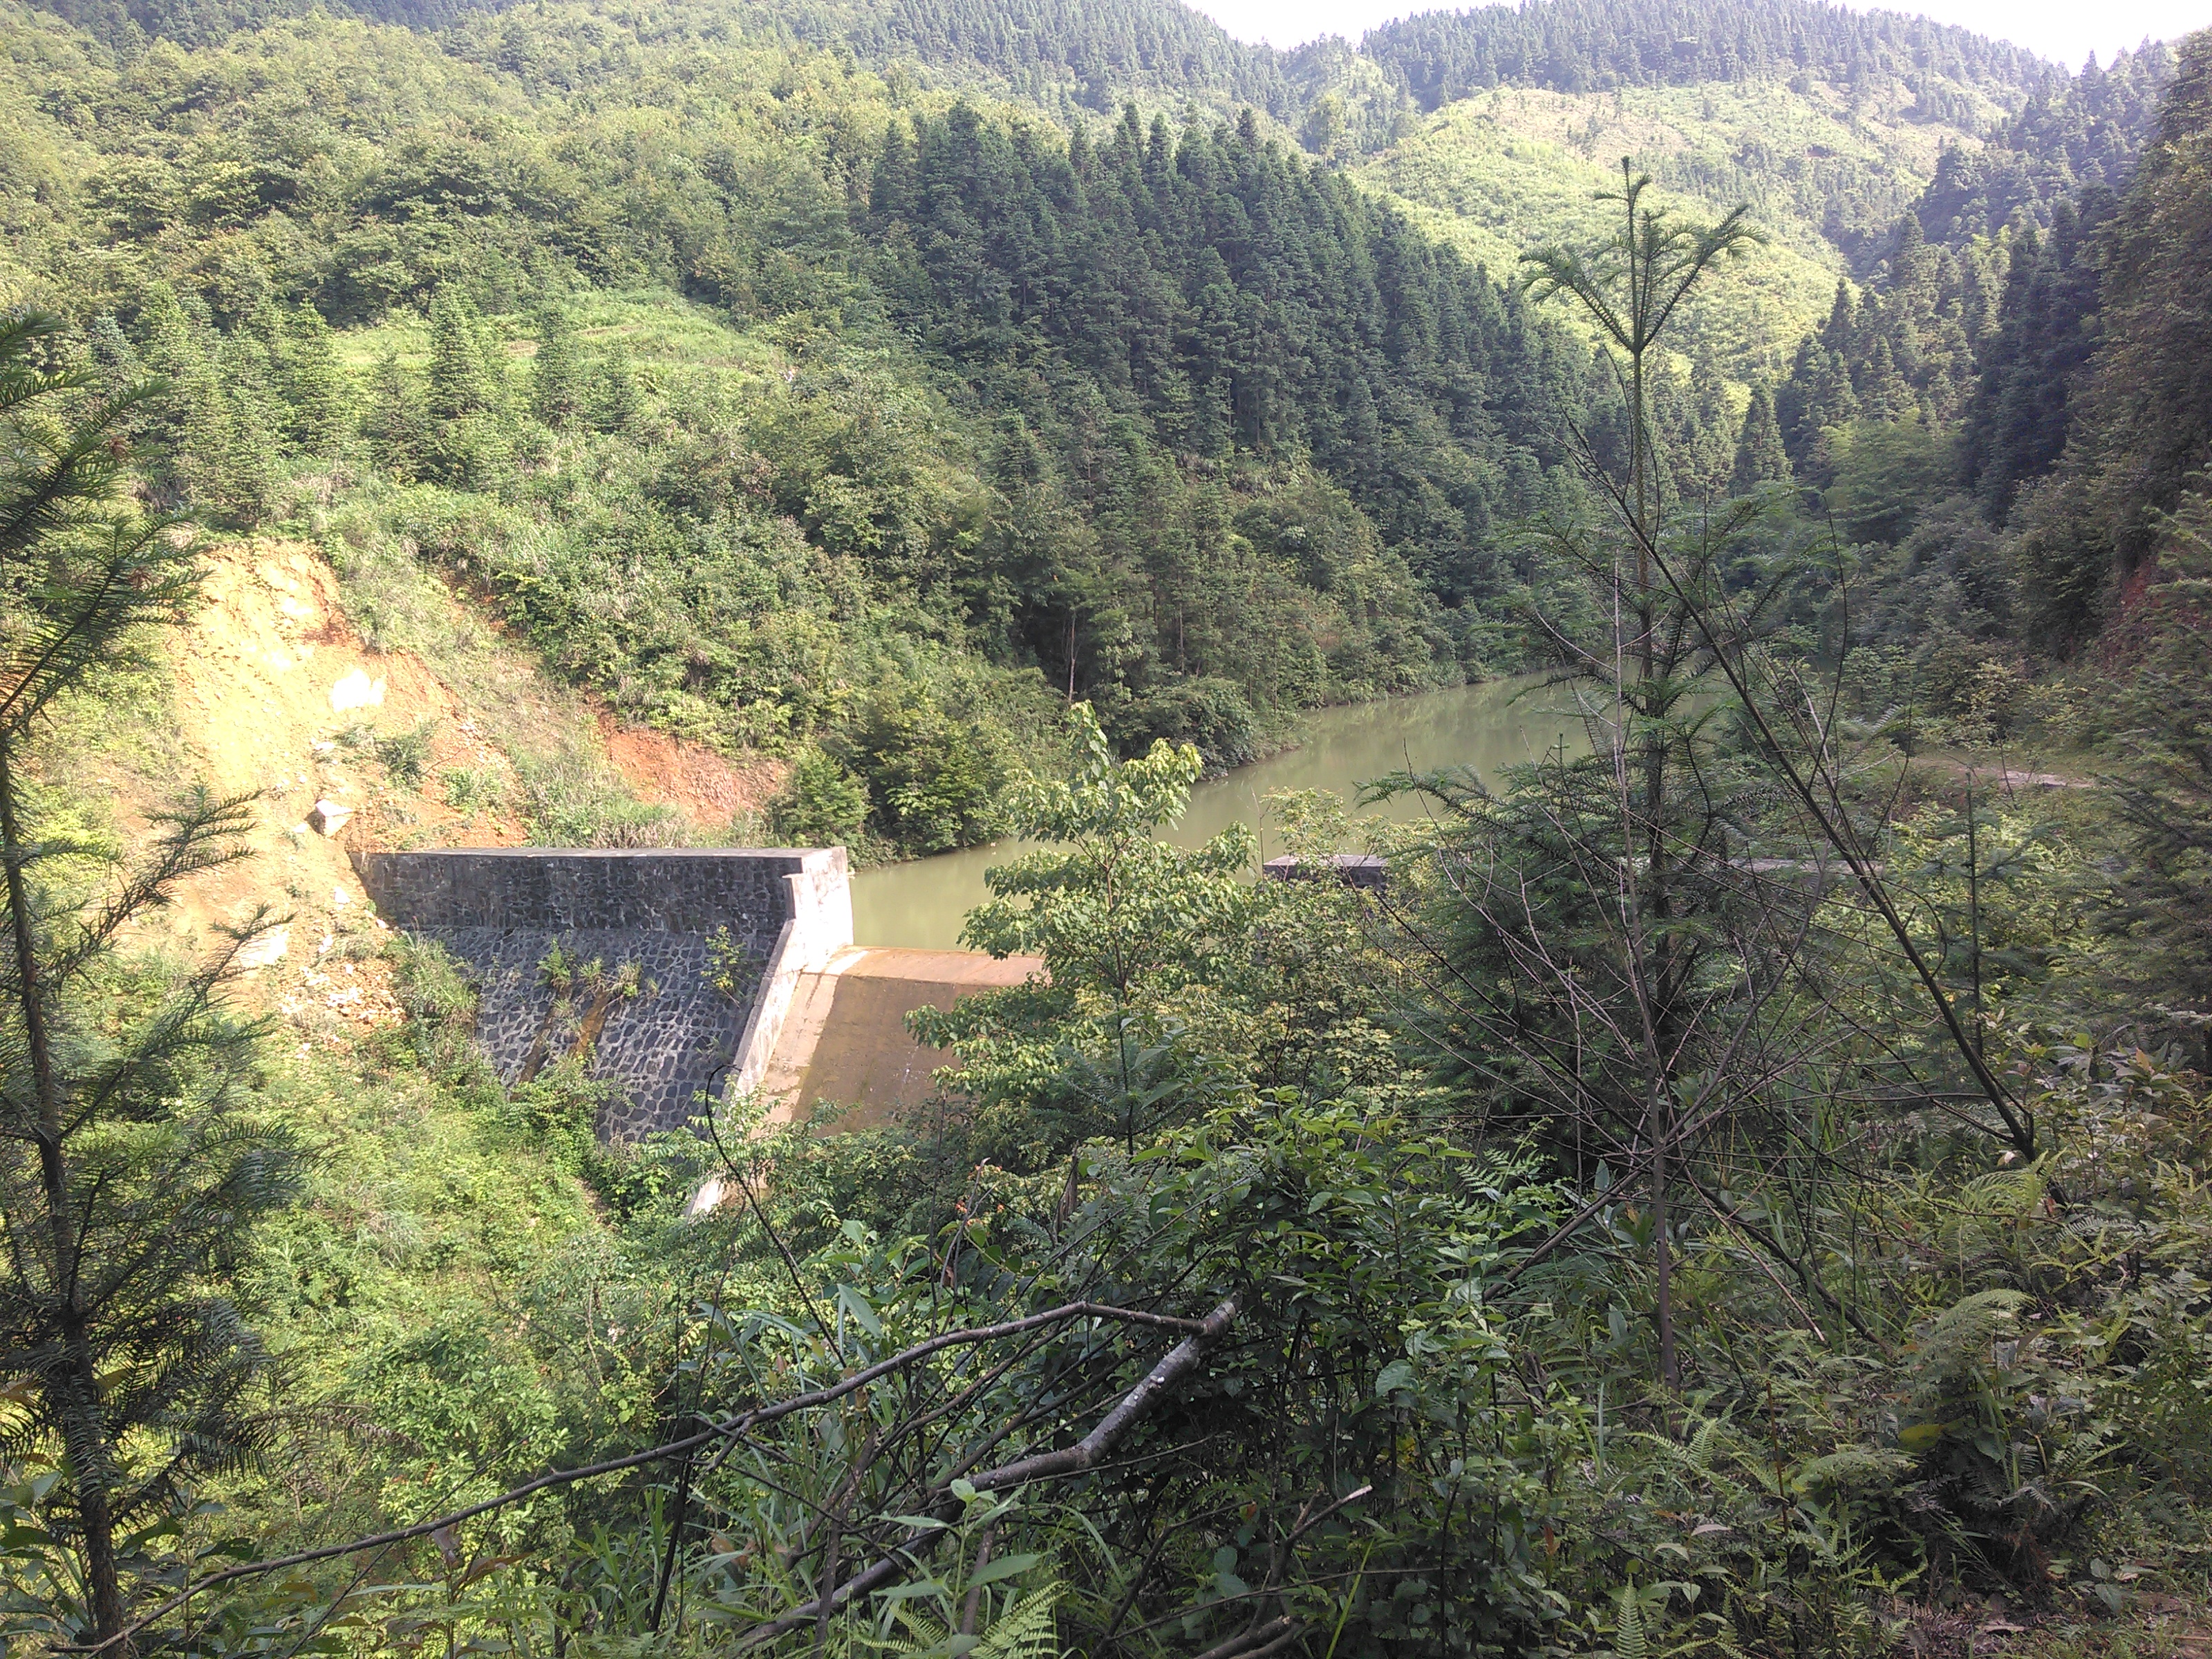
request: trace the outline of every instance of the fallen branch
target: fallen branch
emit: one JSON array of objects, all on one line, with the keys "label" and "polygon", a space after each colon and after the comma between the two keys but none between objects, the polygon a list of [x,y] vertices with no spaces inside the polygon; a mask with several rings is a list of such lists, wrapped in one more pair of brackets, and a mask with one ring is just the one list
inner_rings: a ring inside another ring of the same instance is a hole
[{"label": "fallen branch", "polygon": [[[947,1348],[994,1340],[1079,1318],[1091,1317],[1192,1334],[1168,1356],[1170,1361],[1212,1328],[1221,1310],[1200,1322],[1088,1302],[1077,1302],[1011,1322],[943,1333],[818,1389],[727,1417],[697,1432],[641,1451],[569,1470],[552,1471],[491,1498],[442,1516],[360,1539],[225,1569],[179,1592],[123,1629],[98,1642],[58,1645],[54,1653],[100,1653],[127,1641],[209,1590],[228,1583],[406,1543],[517,1504],[542,1492],[688,1455],[714,1441],[744,1436],[786,1416],[833,1402],[891,1373],[904,1370]],[[1169,1361],[1164,1361],[1139,1389],[1151,1383]]]},{"label": "fallen branch", "polygon": [[[1133,1425],[1194,1368],[1234,1322],[1240,1306],[1234,1294],[1221,1303],[1146,1375],[1082,1440],[1061,1450],[1036,1455],[969,1477],[968,1485],[977,1492],[994,1491],[1050,1478],[1086,1472],[1097,1466]],[[738,1651],[756,1648],[850,1604],[917,1565],[909,1553],[941,1537],[941,1527],[915,1528],[866,1570],[806,1604],[742,1633],[735,1641]],[[933,1506],[922,1512],[941,1523],[951,1524],[963,1506],[948,1483],[930,1494]]]},{"label": "fallen branch", "polygon": [[1291,1616],[1284,1615],[1231,1638],[1200,1655],[1196,1659],[1230,1659],[1257,1650],[1266,1651],[1298,1629],[1300,1621]]}]

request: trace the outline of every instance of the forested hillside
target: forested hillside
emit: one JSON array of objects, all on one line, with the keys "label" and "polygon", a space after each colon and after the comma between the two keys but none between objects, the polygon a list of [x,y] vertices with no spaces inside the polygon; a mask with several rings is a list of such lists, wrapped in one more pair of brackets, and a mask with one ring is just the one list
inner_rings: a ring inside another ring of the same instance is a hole
[{"label": "forested hillside", "polygon": [[1398,69],[1426,109],[1501,84],[1537,86],[1564,92],[1784,78],[1801,73],[1855,86],[1897,77],[1933,88],[1943,81],[2027,88],[2045,79],[2048,70],[2022,49],[1899,10],[1862,13],[1784,0],[1672,0],[1629,11],[1595,0],[1550,0],[1550,4],[1423,13],[1373,31],[1364,44],[1369,53]]},{"label": "forested hillside", "polygon": [[[1256,131],[1120,123],[1071,141],[1011,114],[909,96],[825,53],[744,44],[704,13],[626,30],[580,9],[488,18],[444,39],[327,19],[283,23],[188,54],[164,46],[128,63],[28,12],[10,24],[21,135],[12,286],[84,318],[81,349],[112,385],[157,371],[171,390],[146,416],[165,500],[228,525],[293,522],[355,541],[404,537],[493,596],[582,680],[628,714],[732,744],[833,750],[796,822],[856,834],[855,803],[888,846],[940,846],[983,834],[1025,698],[1091,696],[1125,743],[1190,735],[1220,763],[1250,757],[1297,708],[1455,680],[1499,655],[1498,596],[1514,582],[1495,527],[1538,500],[1589,383],[1580,354],[1490,279]],[[614,295],[658,284],[696,312],[672,352]],[[927,811],[887,804],[937,760],[959,773]]]},{"label": "forested hillside", "polygon": [[[809,759],[793,822],[913,848],[981,836],[1018,742],[990,708],[1047,694],[1092,697],[1121,743],[1189,735],[1218,763],[1249,757],[1301,706],[1402,690],[1508,665],[1519,648],[1513,598],[1535,574],[1501,535],[1568,475],[1568,434],[1606,432],[1618,392],[1584,367],[1574,325],[1501,285],[1540,228],[1589,235],[1610,150],[1641,154],[1692,210],[1741,194],[1774,229],[1774,245],[1696,295],[1657,387],[1686,490],[1727,482],[1751,386],[1770,381],[1793,466],[1825,483],[1815,434],[1889,404],[1869,329],[1831,318],[1806,357],[1796,343],[1832,308],[1833,275],[1911,203],[1943,227],[1916,320],[1887,326],[1893,368],[1940,421],[1963,406],[2011,223],[2067,214],[2074,182],[2123,174],[2160,71],[2154,58],[2079,83],[1939,30],[1789,9],[1738,18],[1722,57],[1644,61],[1610,14],[1540,10],[1501,36],[1481,13],[1420,48],[1381,35],[1352,81],[1433,89],[1489,63],[1534,84],[1394,124],[1391,147],[1345,179],[1344,101],[1288,61],[1227,46],[1183,10],[1004,16],[908,9],[834,25],[884,76],[802,41],[826,37],[813,15],[672,9],[619,24],[582,9],[466,15],[438,34],[335,20],[98,19],[106,44],[27,10],[10,14],[10,289],[70,311],[112,385],[152,368],[173,387],[154,427],[172,500],[226,523],[343,524],[345,537],[477,547],[467,576],[625,714]],[[629,363],[640,332],[598,298],[657,286],[703,309],[668,362]],[[1121,114],[1095,125],[1036,77],[1049,59],[1087,88],[1184,98],[1188,122]],[[939,806],[902,813],[911,751],[948,752],[960,758]],[[924,83],[950,78],[1076,117],[1068,131]],[[1844,410],[1814,382],[1830,358],[1882,384]],[[1790,52],[1818,56],[1818,85],[1776,82]],[[1979,126],[2014,163],[1959,161]],[[690,571],[712,567],[739,603],[708,603]],[[911,703],[912,729],[863,713]]]},{"label": "forested hillside", "polygon": [[[1583,240],[1607,223],[1601,193],[1619,186],[1620,159],[1626,154],[1662,184],[1673,206],[1711,216],[1716,202],[1750,201],[1774,245],[1693,304],[1676,348],[1741,384],[1771,378],[1798,341],[1824,314],[1843,262],[1826,226],[1837,198],[1850,200],[1855,218],[1886,212],[1885,227],[1915,198],[1919,177],[1885,151],[1901,130],[1845,120],[1778,87],[1753,85],[1574,96],[1511,88],[1462,100],[1413,127],[1396,143],[1352,171],[1360,183],[1404,204],[1426,228],[1496,271],[1511,271],[1527,246],[1569,230]],[[1937,136],[1907,130],[1924,168],[1933,168]]]},{"label": "forested hillside", "polygon": [[[1721,311],[1708,335],[1760,341],[1757,374],[1740,345],[1729,348],[1727,373],[1739,384],[1777,372],[1796,339],[1818,320],[1818,268],[1864,277],[1879,265],[1898,215],[1914,206],[1930,239],[1958,251],[1970,237],[1997,235],[2017,212],[2039,222],[2075,180],[2124,174],[2163,70],[2156,58],[2076,80],[2016,50],[1896,13],[1855,14],[1792,0],[1760,7],[1555,4],[1422,15],[1378,31],[1356,46],[1329,40],[1287,54],[1240,45],[1199,15],[1173,3],[1097,8],[793,3],[720,8],[715,24],[759,45],[802,43],[893,71],[896,85],[961,88],[1023,102],[1061,125],[1118,118],[1122,101],[1216,124],[1255,109],[1264,130],[1403,200],[1443,237],[1501,271],[1542,228],[1566,222],[1624,152],[1702,211],[1748,200],[1790,252],[1759,277],[1756,302],[1700,296],[1698,312]],[[205,8],[78,13],[58,9],[130,54],[149,35],[202,46],[285,12]],[[468,27],[469,8],[424,17],[369,8],[360,13],[426,27]]]},{"label": "forested hillside", "polygon": [[[1536,0],[1274,54],[1170,3],[368,6],[0,1],[0,1644],[14,1655],[423,1656],[1300,1659],[2191,1659],[2212,1648],[2212,31],[2077,75],[1923,20],[1777,0]],[[660,996],[642,963],[547,954],[533,1058],[509,1078],[484,1059],[471,973],[374,915],[350,854],[459,841],[614,848],[776,839],[888,860],[1001,842],[963,943],[1042,969],[911,1021],[949,1060],[923,1108],[700,1095],[688,1127],[617,1145],[593,1049],[613,1003]],[[1297,737],[1306,710],[1516,673],[1569,734],[1520,766],[1372,776],[1388,822],[1317,793],[1265,804],[1290,879],[1263,878],[1249,823],[1194,848],[1168,839],[1200,779]]]},{"label": "forested hillside", "polygon": [[2205,416],[2192,385],[2203,310],[2191,260],[2189,160],[2202,143],[2197,67],[2158,48],[2135,56],[2038,101],[1974,161],[1951,161],[1899,227],[1863,292],[1839,283],[1828,318],[1802,342],[1773,399],[1778,436],[1796,477],[1820,487],[1854,532],[1911,544],[1916,522],[1929,521],[1920,544],[1972,546],[1990,532],[2006,532],[1983,556],[2004,568],[2002,616],[1975,607],[1985,642],[2022,638],[2043,650],[2070,651],[2107,616],[2204,456]]}]

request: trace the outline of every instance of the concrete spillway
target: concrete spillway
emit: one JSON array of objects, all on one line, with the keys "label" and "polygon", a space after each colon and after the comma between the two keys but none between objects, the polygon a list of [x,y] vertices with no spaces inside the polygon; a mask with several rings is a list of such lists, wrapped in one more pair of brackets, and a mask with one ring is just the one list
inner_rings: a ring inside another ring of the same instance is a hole
[{"label": "concrete spillway", "polygon": [[925,1047],[905,1028],[905,1015],[925,1006],[944,1007],[976,991],[1019,985],[1044,969],[1035,957],[998,958],[966,951],[851,947],[839,952],[819,970],[800,975],[775,1048],[762,1080],[762,1091],[775,1101],[770,1121],[791,1121],[825,1102],[859,1109],[839,1119],[840,1127],[874,1125],[927,1100],[933,1091],[933,1073],[953,1059],[947,1051]]},{"label": "concrete spillway", "polygon": [[842,1125],[880,1122],[930,1095],[933,1071],[951,1056],[923,1048],[904,1029],[905,1014],[992,987],[1021,983],[1042,963],[954,951],[854,949],[847,854],[838,849],[466,849],[357,855],[363,885],[386,921],[414,937],[437,942],[461,963],[477,991],[477,1039],[507,1085],[526,1082],[554,1056],[574,1054],[615,1091],[598,1130],[611,1141],[680,1127],[708,1108],[757,1091],[769,1098],[771,1123],[803,1118],[822,1101],[859,1108]]}]

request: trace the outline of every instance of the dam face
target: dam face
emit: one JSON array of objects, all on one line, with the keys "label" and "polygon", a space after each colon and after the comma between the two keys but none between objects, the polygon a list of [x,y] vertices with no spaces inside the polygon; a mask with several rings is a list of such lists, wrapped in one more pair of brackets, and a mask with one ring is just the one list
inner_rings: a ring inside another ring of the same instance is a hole
[{"label": "dam face", "polygon": [[511,1086],[568,1053],[586,1054],[591,1074],[617,1087],[597,1128],[610,1141],[679,1127],[730,1096],[758,1087],[768,1071],[801,975],[819,971],[853,939],[847,854],[838,848],[687,850],[468,849],[358,854],[356,862],[368,894],[387,924],[442,946],[467,968],[479,994],[476,1036],[504,1083]]}]

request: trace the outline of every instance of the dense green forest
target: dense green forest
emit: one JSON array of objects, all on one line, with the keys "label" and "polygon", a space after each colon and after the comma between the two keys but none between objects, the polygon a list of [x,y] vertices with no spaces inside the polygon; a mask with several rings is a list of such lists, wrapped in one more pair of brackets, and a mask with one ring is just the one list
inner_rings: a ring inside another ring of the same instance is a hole
[{"label": "dense green forest", "polygon": [[1556,3],[1525,9],[1493,8],[1419,15],[1375,30],[1364,44],[1370,53],[1397,68],[1429,108],[1501,82],[1578,92],[1598,88],[1698,83],[1809,72],[1845,81],[1924,76],[2033,86],[2049,70],[2021,49],[1909,14],[1709,0],[1640,8],[1632,13],[1581,0],[1557,0]]},{"label": "dense green forest", "polygon": [[[1176,6],[31,7],[0,9],[0,1629],[6,1653],[987,1655],[2190,1656],[2212,1639],[2212,701],[2203,671],[2212,534],[2212,33],[2074,74],[1923,20],[1763,0],[1638,9],[1577,0],[1425,17],[1289,55],[1243,47]],[[324,743],[390,799],[475,813],[511,773],[520,835],[550,845],[785,837],[894,858],[1016,836],[965,940],[1046,971],[914,1020],[953,1060],[927,1109],[866,1127],[702,1098],[692,1130],[603,1146],[588,1048],[504,1085],[471,1041],[476,989],[452,960],[243,855],[274,803],[195,787],[177,641],[209,605],[212,547],[306,545],[324,559],[361,650],[454,669],[453,708],[418,731],[333,723]],[[1255,879],[1251,825],[1188,849],[1164,839],[1201,776],[1295,738],[1306,710],[1522,672],[1574,708],[1582,741],[1503,773],[1378,775],[1392,824],[1317,794],[1271,801],[1269,836],[1308,858],[1371,845],[1389,885]],[[632,800],[485,691],[521,662],[547,702],[768,769],[775,798],[711,825]],[[425,756],[464,725],[483,766],[438,774]]]},{"label": "dense green forest", "polygon": [[[552,653],[625,711],[738,744],[833,738],[846,773],[897,765],[866,712],[922,687],[923,731],[972,729],[946,757],[972,780],[1000,771],[1016,672],[1097,703],[1125,743],[1193,736],[1218,763],[1250,757],[1297,708],[1448,682],[1483,668],[1496,620],[1467,602],[1511,582],[1492,526],[1531,505],[1565,460],[1561,418],[1589,383],[1580,353],[1504,289],[1308,162],[1244,131],[1121,123],[1073,140],[965,105],[902,106],[892,88],[823,54],[737,43],[702,16],[617,32],[583,12],[506,16],[437,46],[356,23],[289,22],[185,58],[162,47],[128,67],[19,13],[28,159],[18,291],[89,309],[84,347],[113,385],[157,372],[171,389],[149,416],[166,500],[222,523],[315,522],[463,557]],[[730,338],[700,362],[629,363],[624,325],[579,331],[566,316],[607,293],[660,283]],[[900,845],[944,845],[878,802],[874,828]],[[96,197],[57,211],[81,173]]]},{"label": "dense green forest", "polygon": [[[546,9],[463,19],[438,36],[319,17],[225,32],[202,46],[103,45],[22,10],[9,25],[16,128],[9,286],[76,314],[110,385],[158,372],[173,389],[151,421],[168,500],[222,524],[290,524],[351,542],[411,541],[492,592],[575,678],[634,718],[808,760],[790,823],[916,851],[989,833],[989,799],[1037,728],[1025,715],[1049,690],[1091,700],[1124,746],[1190,737],[1215,765],[1261,752],[1300,707],[1407,690],[1511,665],[1522,650],[1516,599],[1539,575],[1502,533],[1569,478],[1569,434],[1618,425],[1618,391],[1584,362],[1575,325],[1462,260],[1260,120],[1131,116],[1062,133],[1006,105],[975,106],[723,15],[672,10],[640,21]],[[2162,58],[2046,85],[2002,53],[1958,50],[1942,66],[2023,100],[1990,153],[2032,156],[2039,185],[1984,161],[1926,186],[1946,228],[1922,271],[1905,246],[1874,278],[1913,315],[1877,325],[1838,312],[1771,393],[1794,468],[1825,485],[1817,434],[1890,407],[1893,371],[1940,422],[1954,417],[1996,317],[1996,265],[2069,184],[2125,170]],[[1814,218],[1875,188],[1881,150],[1792,199],[1796,234],[1699,295],[1656,389],[1688,492],[1727,482],[1751,383],[1781,373],[1830,279]],[[566,316],[656,286],[683,295],[732,340],[655,366],[626,362],[634,331],[618,308],[581,331]],[[1501,266],[1556,212],[1476,173],[1457,194],[1515,204],[1475,246]],[[1894,28],[1807,35],[1873,75]],[[1763,165],[1747,154],[1719,174],[1675,173],[1711,195]],[[1370,181],[1422,198],[1403,146]],[[1236,93],[1200,54],[1180,70],[1187,90]],[[919,787],[958,804],[904,813],[888,797]],[[918,785],[909,751],[945,757],[953,777]],[[2001,496],[2046,438],[1989,475]],[[1547,186],[1570,201],[1592,173]]]}]

